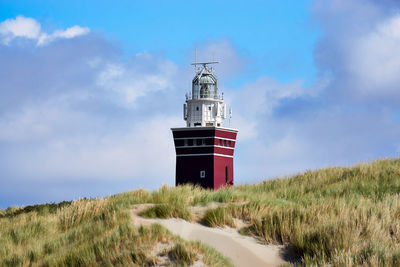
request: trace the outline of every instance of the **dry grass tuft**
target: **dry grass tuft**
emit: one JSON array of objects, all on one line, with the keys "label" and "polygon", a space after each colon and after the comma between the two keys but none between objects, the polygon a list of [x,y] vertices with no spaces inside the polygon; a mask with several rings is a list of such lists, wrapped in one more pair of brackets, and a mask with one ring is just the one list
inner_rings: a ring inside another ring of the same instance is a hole
[{"label": "dry grass tuft", "polygon": [[171,204],[160,204],[149,208],[141,213],[140,212],[140,216],[146,217],[149,218],[182,218],[186,220],[190,221],[192,218],[191,214],[187,206],[182,203],[173,203]]},{"label": "dry grass tuft", "polygon": [[226,225],[228,225],[234,227],[234,223],[232,215],[227,209],[227,208],[222,207],[218,207],[215,209],[211,209],[207,210],[202,220],[202,223],[207,226],[212,227],[222,227]]},{"label": "dry grass tuft", "polygon": [[169,256],[173,259],[176,264],[180,266],[186,266],[191,265],[196,261],[197,257],[196,252],[187,248],[181,243],[177,243],[169,252]]}]

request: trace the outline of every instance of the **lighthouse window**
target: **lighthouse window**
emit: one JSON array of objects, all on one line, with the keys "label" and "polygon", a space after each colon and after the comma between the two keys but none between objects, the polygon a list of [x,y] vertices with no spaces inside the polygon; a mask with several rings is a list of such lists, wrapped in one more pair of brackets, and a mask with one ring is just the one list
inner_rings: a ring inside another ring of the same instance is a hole
[{"label": "lighthouse window", "polygon": [[202,139],[197,139],[196,142],[196,143],[199,147],[202,143]]},{"label": "lighthouse window", "polygon": [[199,85],[195,84],[194,86],[193,84],[193,99],[198,99],[199,97]]},{"label": "lighthouse window", "polygon": [[228,146],[231,147],[231,141],[228,141]]},{"label": "lighthouse window", "polygon": [[219,146],[222,146],[222,141],[223,140],[219,139]]},{"label": "lighthouse window", "polygon": [[224,142],[224,146],[227,146],[227,143],[225,139]]},{"label": "lighthouse window", "polygon": [[211,112],[211,106],[210,106],[208,108]]},{"label": "lighthouse window", "polygon": [[206,145],[206,140],[204,139],[202,139],[202,144],[203,146]]},{"label": "lighthouse window", "polygon": [[184,139],[184,146],[187,146],[188,144],[188,140],[186,139]]},{"label": "lighthouse window", "polygon": [[196,111],[199,111],[199,107],[196,107]]},{"label": "lighthouse window", "polygon": [[193,139],[188,139],[188,146],[192,146],[193,144]]},{"label": "lighthouse window", "polygon": [[200,172],[200,178],[205,178],[205,171],[203,170],[201,171]]}]

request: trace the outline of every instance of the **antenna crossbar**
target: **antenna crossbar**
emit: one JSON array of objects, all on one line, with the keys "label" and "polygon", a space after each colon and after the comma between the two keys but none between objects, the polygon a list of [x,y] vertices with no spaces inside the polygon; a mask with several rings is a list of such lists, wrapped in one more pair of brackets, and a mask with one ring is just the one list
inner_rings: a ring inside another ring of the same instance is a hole
[{"label": "antenna crossbar", "polygon": [[205,66],[209,64],[217,64],[220,62],[214,61],[210,62],[195,62],[190,65],[196,65],[194,66],[198,65],[202,65]]}]

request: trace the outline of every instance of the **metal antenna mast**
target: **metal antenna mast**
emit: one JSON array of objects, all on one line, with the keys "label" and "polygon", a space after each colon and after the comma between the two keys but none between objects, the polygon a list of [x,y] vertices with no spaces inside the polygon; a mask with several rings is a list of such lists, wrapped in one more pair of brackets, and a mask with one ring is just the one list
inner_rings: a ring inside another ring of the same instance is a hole
[{"label": "metal antenna mast", "polygon": [[195,62],[197,62],[197,48],[195,48]]}]

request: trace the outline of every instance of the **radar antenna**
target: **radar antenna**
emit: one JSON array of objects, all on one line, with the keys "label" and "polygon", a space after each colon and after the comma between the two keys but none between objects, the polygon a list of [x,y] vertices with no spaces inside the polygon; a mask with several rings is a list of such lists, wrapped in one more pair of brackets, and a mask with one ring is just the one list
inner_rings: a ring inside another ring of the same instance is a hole
[{"label": "radar antenna", "polygon": [[199,73],[199,71],[203,69],[203,70],[209,71],[213,72],[213,68],[209,69],[208,70],[207,65],[213,64],[217,64],[220,63],[216,61],[213,61],[209,62],[195,62],[190,65],[195,65],[193,66],[197,67],[197,65],[202,65],[203,67],[202,69],[200,68],[196,69],[196,71],[198,71]]},{"label": "radar antenna", "polygon": [[190,65],[192,65],[196,66],[199,65],[203,65],[203,67],[206,67],[206,65],[212,64],[216,64],[220,63],[216,61],[213,61],[209,62],[195,62]]}]

